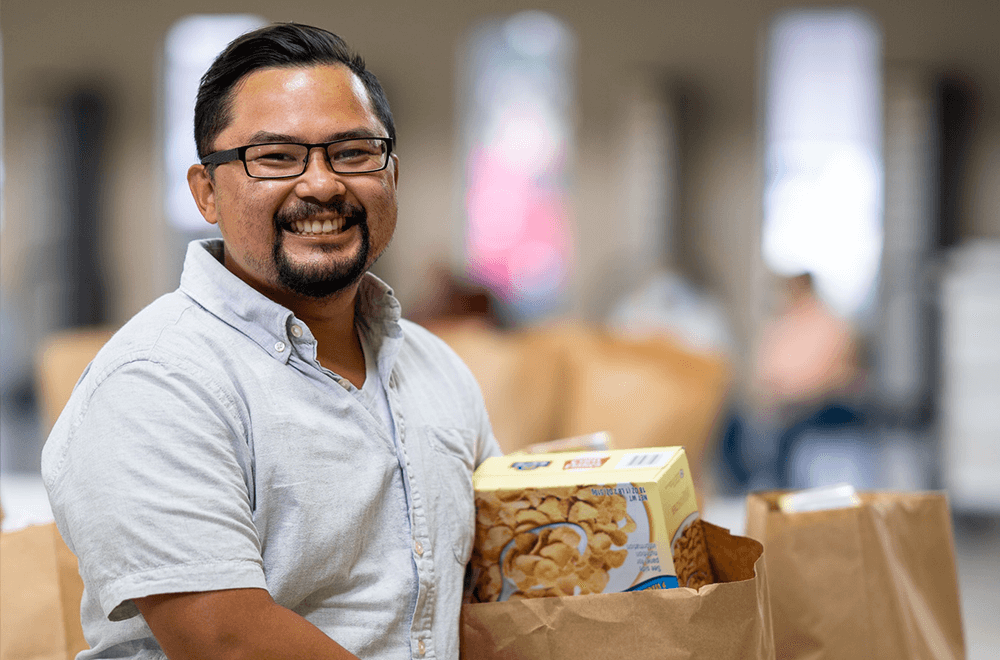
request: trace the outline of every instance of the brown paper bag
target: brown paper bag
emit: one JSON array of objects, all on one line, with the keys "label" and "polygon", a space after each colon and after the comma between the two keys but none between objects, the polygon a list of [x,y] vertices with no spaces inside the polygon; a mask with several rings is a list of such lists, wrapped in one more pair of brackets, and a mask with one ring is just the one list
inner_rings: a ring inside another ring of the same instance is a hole
[{"label": "brown paper bag", "polygon": [[747,501],[747,534],[764,543],[774,622],[774,635],[778,659],[958,660],[965,657],[951,522],[946,497],[940,493],[861,493],[861,507],[786,514],[777,509],[778,492],[750,494]]},{"label": "brown paper bag", "polygon": [[54,524],[29,527],[0,535],[0,642],[0,660],[70,660],[80,651],[87,648],[80,621],[80,607],[83,589],[76,558],[64,543]]},{"label": "brown paper bag", "polygon": [[726,397],[732,377],[730,365],[718,355],[692,352],[666,336],[640,339],[570,323],[507,332],[470,324],[435,327],[434,331],[458,353],[479,381],[495,434],[505,454],[537,443],[607,431],[617,449],[662,446],[666,438],[671,445],[684,445],[697,487],[702,475],[703,458]]},{"label": "brown paper bag", "polygon": [[732,371],[720,356],[692,352],[669,337],[662,336],[640,339],[608,332],[583,331],[570,327],[557,330],[566,350],[566,363],[561,391],[565,408],[561,412],[558,437],[570,437],[601,431],[608,432],[617,450],[678,444],[685,447],[696,488],[702,483],[705,453],[729,389]]},{"label": "brown paper bag", "polygon": [[482,391],[494,433],[505,453],[516,451],[531,445],[561,437],[558,422],[563,404],[565,350],[558,336],[536,331],[507,332],[480,326],[467,324],[447,327],[437,327],[433,330],[458,353],[476,377]]},{"label": "brown paper bag", "polygon": [[555,598],[545,598],[465,605],[462,612],[461,657],[465,660],[623,660],[722,660],[733,659],[760,660],[774,658],[767,584],[765,579],[761,545],[752,539],[730,535],[725,529],[703,522],[712,567],[718,582],[695,591],[686,588]]}]

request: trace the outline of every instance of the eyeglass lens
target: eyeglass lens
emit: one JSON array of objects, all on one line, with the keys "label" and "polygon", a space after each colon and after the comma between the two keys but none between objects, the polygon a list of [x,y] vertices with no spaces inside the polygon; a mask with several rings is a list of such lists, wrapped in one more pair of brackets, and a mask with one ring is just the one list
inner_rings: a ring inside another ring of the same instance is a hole
[{"label": "eyeglass lens", "polygon": [[[251,176],[268,178],[275,177],[297,176],[305,172],[309,148],[299,144],[283,143],[258,145],[250,147],[246,150],[245,159],[247,170]],[[381,170],[385,167],[389,149],[384,141],[373,139],[357,139],[332,143],[327,148],[328,157],[334,171],[338,173],[363,173]]]}]

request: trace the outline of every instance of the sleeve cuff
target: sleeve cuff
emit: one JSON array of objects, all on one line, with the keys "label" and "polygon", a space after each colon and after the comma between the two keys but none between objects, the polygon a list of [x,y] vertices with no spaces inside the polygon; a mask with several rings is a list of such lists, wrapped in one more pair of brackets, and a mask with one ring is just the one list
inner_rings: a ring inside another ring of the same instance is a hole
[{"label": "sleeve cuff", "polygon": [[124,576],[108,584],[100,593],[101,608],[108,613],[109,621],[122,621],[140,614],[132,599],[158,594],[209,591],[242,588],[267,588],[262,566],[258,561],[238,560],[191,564],[164,567]]}]

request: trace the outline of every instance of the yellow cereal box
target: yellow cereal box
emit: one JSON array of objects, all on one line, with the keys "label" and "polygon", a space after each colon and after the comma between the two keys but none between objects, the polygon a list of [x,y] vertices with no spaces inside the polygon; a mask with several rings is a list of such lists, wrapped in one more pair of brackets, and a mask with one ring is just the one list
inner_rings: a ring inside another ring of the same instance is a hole
[{"label": "yellow cereal box", "polygon": [[697,588],[712,581],[688,463],[682,446],[640,449],[512,455],[487,459],[474,473],[478,525],[473,554],[473,601],[488,602],[512,599],[616,592],[682,586]]}]

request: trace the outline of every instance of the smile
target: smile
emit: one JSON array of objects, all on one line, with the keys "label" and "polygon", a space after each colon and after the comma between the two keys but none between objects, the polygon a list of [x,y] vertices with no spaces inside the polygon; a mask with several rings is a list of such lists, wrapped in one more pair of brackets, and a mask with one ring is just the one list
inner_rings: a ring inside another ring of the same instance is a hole
[{"label": "smile", "polygon": [[296,220],[287,224],[286,227],[291,233],[303,235],[312,235],[331,234],[339,232],[344,229],[346,222],[343,217],[339,217],[332,219],[328,218],[323,220],[314,219],[310,220]]}]

